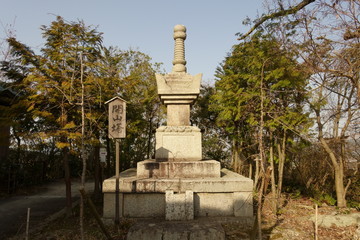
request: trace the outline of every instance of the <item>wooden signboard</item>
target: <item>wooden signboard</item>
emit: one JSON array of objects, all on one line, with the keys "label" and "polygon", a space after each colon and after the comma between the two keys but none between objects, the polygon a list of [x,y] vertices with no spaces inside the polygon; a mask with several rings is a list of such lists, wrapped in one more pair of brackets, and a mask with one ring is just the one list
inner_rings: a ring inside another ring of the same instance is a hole
[{"label": "wooden signboard", "polygon": [[108,137],[112,139],[125,138],[126,136],[126,101],[122,99],[119,97],[115,97],[105,103],[109,105],[109,116],[108,118],[109,122]]}]

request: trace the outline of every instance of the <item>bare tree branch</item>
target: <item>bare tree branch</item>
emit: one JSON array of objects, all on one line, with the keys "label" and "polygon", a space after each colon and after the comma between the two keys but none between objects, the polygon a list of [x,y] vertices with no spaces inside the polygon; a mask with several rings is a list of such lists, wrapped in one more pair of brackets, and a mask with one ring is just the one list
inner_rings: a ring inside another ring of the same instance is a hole
[{"label": "bare tree branch", "polygon": [[238,40],[242,40],[249,36],[251,33],[263,23],[268,20],[276,18],[293,14],[297,12],[302,9],[309,4],[316,1],[317,0],[303,0],[297,5],[293,7],[291,7],[287,9],[282,9],[278,11],[264,16],[260,18],[252,28],[246,33],[239,38],[238,39]]}]

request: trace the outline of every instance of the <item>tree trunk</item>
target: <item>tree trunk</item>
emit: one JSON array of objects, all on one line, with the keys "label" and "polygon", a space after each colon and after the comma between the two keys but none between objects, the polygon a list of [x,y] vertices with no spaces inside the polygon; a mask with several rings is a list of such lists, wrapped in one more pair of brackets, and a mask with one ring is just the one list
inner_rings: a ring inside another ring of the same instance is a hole
[{"label": "tree trunk", "polygon": [[331,160],[334,169],[335,181],[335,187],[337,199],[337,206],[343,208],[341,207],[346,207],[346,198],[345,200],[346,193],[344,183],[344,166],[341,160],[339,162],[335,154],[331,149],[323,137],[319,137],[320,141],[323,147],[329,156]]},{"label": "tree trunk", "polygon": [[99,198],[101,196],[101,192],[100,188],[101,184],[100,175],[100,146],[98,145],[94,147],[94,154],[93,158],[94,164],[94,192],[95,198]]},{"label": "tree trunk", "polygon": [[232,166],[235,172],[240,173],[241,173],[242,169],[242,163],[240,159],[239,148],[238,144],[236,139],[233,139],[232,144]]},{"label": "tree trunk", "polygon": [[66,216],[69,217],[72,215],[72,205],[71,186],[71,180],[69,163],[68,156],[68,149],[66,146],[63,150],[63,160],[65,177],[66,195]]},{"label": "tree trunk", "polygon": [[279,200],[281,195],[283,180],[283,175],[285,159],[286,137],[286,130],[284,130],[283,138],[282,141],[281,146],[279,143],[278,148],[279,159],[278,172],[278,177],[277,192],[276,196],[277,202],[277,210],[279,207]]},{"label": "tree trunk", "polygon": [[[83,79],[83,62],[82,53],[80,53],[81,69],[80,79],[81,83],[81,120],[82,118],[81,125],[81,150],[82,166],[81,183],[80,190],[84,190],[85,188],[86,176],[87,165],[85,149],[85,104],[84,100],[85,94],[85,89]],[[80,225],[81,239],[83,240],[85,239],[84,226],[84,197],[81,193],[80,202]]]},{"label": "tree trunk", "polygon": [[[275,171],[274,157],[273,150],[273,145],[271,140],[269,152],[270,156],[270,166],[272,171],[271,172],[271,186],[272,204],[273,212],[276,213],[277,211],[277,197],[276,188]],[[272,134],[271,137],[272,139]]]},{"label": "tree trunk", "polygon": [[259,160],[257,157],[255,160],[255,169],[254,184],[254,190],[258,189],[257,188],[258,183],[259,179]]},{"label": "tree trunk", "polygon": [[344,173],[343,168],[339,167],[340,168],[335,168],[335,172],[334,170],[335,176],[335,187],[337,199],[337,207],[342,208],[346,207],[347,204],[346,199],[345,197],[346,193],[344,185],[344,180],[343,182],[344,177]]}]

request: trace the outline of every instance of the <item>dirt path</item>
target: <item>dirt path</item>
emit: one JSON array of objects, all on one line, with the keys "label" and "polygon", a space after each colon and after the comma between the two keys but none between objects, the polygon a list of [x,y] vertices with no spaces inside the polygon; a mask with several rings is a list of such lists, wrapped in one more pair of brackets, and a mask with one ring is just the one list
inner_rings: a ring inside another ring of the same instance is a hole
[{"label": "dirt path", "polygon": [[[26,224],[27,209],[31,207],[30,218],[30,229],[35,227],[45,219],[55,213],[59,211],[65,207],[65,186],[64,181],[59,181],[47,184],[40,187],[38,192],[34,194],[25,196],[16,196],[9,198],[0,200],[0,239],[5,239],[10,236],[15,236],[13,235],[24,233]],[[74,202],[79,198],[79,183],[73,180],[72,187],[72,196]],[[85,188],[89,191],[93,189],[93,182],[88,182]]]}]

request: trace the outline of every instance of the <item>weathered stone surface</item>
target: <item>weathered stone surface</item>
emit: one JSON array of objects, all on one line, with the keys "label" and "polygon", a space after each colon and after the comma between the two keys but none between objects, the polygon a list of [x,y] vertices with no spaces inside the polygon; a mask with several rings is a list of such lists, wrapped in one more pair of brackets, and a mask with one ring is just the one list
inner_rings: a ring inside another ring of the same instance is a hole
[{"label": "weathered stone surface", "polygon": [[[200,92],[200,86],[202,74],[200,73],[196,75],[192,75],[185,73],[171,73],[163,75],[156,74],[157,87],[160,98],[166,105],[165,100],[170,101],[167,103],[176,103],[177,100],[190,100],[189,104],[192,104],[195,99],[196,99]],[[171,102],[172,99],[175,102]],[[180,103],[182,102],[177,102]]]},{"label": "weathered stone surface", "polygon": [[234,205],[233,193],[221,193],[223,192],[215,193],[209,193],[196,193],[194,199],[194,210],[196,216],[206,217],[221,216],[234,216]]},{"label": "weathered stone surface", "polygon": [[200,161],[182,162],[158,162],[155,160],[146,160],[137,163],[137,177],[140,178],[195,178],[204,178],[208,177],[213,178],[220,178],[220,168],[221,170],[220,162],[213,160]]},{"label": "weathered stone surface", "polygon": [[[350,213],[352,214],[334,215],[318,215],[318,222],[319,226],[323,227],[330,228],[334,225],[338,227],[345,227],[350,226],[355,224],[360,225],[360,213]],[[315,221],[315,216],[312,216],[310,220]]]},{"label": "weathered stone surface", "polygon": [[[163,131],[161,127],[156,131],[156,144],[155,159],[165,161],[194,161],[202,159],[201,130],[195,127],[190,127],[190,107],[197,98],[200,92],[200,86],[202,74],[193,76],[186,73],[186,67],[184,41],[186,38],[186,28],[182,25],[176,25],[174,29],[175,50],[174,51],[173,72],[166,75],[156,74],[157,87],[159,96],[161,100],[167,107],[167,126],[179,128],[169,128],[175,131]],[[185,127],[186,131],[181,132],[180,130]]]},{"label": "weathered stone surface", "polygon": [[[194,194],[194,217],[209,216],[237,216],[250,217],[253,215],[252,198],[252,180],[230,171],[226,169],[222,169],[220,178],[187,178],[159,179],[149,178],[145,179],[137,178],[135,168],[121,173],[120,178],[120,190],[122,194],[121,201],[121,205],[125,209],[123,215],[131,217],[165,217],[165,210],[166,204],[165,195],[166,191],[171,191],[175,193],[184,193],[191,190]],[[112,217],[115,192],[115,177],[104,181],[103,187],[104,197],[104,217]]]},{"label": "weathered stone surface", "polygon": [[182,222],[176,221],[174,222],[167,222],[147,223],[139,222],[130,228],[126,239],[129,240],[194,240],[225,240],[225,232],[220,223],[214,222],[204,222],[192,221]]},{"label": "weathered stone surface", "polygon": [[[130,217],[128,216],[137,217],[152,217],[154,218],[159,217],[159,218],[164,216],[165,208],[165,203],[164,194],[159,193],[149,194],[140,193],[138,194],[126,194],[120,193],[119,203],[120,207],[120,211],[119,215],[123,217]],[[113,218],[115,215],[115,193],[111,194],[104,194],[104,199],[103,218]]]},{"label": "weathered stone surface", "polygon": [[163,232],[165,230],[161,227],[156,227],[152,224],[147,224],[149,225],[143,226],[140,228],[136,228],[134,227],[130,229],[127,235],[127,240],[163,240]]},{"label": "weathered stone surface", "polygon": [[248,217],[253,215],[252,192],[236,192],[230,193],[216,192],[218,193],[210,192],[205,193],[196,193],[194,197],[194,207],[195,215],[202,217],[225,216]]},{"label": "weathered stone surface", "polygon": [[189,126],[190,124],[190,106],[188,105],[180,105],[168,104],[167,107],[167,112],[170,113],[172,113],[167,115],[167,126]]},{"label": "weathered stone surface", "polygon": [[[194,192],[252,192],[253,186],[253,181],[250,179],[226,169],[221,169],[221,178],[177,178],[169,179],[141,178],[137,178],[136,174],[136,169],[130,169],[120,173],[120,191],[126,193],[136,192],[143,193],[149,192],[150,193],[165,193],[166,190],[172,190],[175,192],[185,192],[186,190],[190,190]],[[103,182],[103,192],[115,192],[115,177],[107,179]]]},{"label": "weathered stone surface", "polygon": [[187,191],[184,193],[174,193],[173,191],[169,190],[170,191],[166,191],[165,196],[165,219],[168,220],[172,221],[177,220],[190,220],[194,219],[194,206],[193,195],[194,195],[192,191]]},{"label": "weathered stone surface", "polygon": [[184,42],[186,38],[186,27],[182,25],[176,25],[174,28],[174,32],[173,36],[175,41],[174,55],[173,66],[172,72],[186,72],[186,66],[185,68],[186,63],[185,58],[185,51]]},{"label": "weathered stone surface", "polygon": [[179,126],[175,127],[160,127],[156,132],[156,148],[155,159],[162,161],[198,161],[202,159],[202,142],[200,129],[196,127],[190,126]]},{"label": "weathered stone surface", "polygon": [[[248,192],[252,192],[252,186],[253,182],[252,180],[230,171],[226,169],[221,169],[221,178],[185,178],[181,179],[177,178],[171,179],[158,179],[150,178],[142,179],[136,177],[136,169],[130,169],[120,173],[120,188],[122,192],[160,192],[165,193],[165,191],[171,189],[177,192],[182,192],[193,189],[196,192],[242,192],[240,191]],[[103,192],[115,192],[115,177],[112,178],[106,179],[103,184]]]},{"label": "weathered stone surface", "polygon": [[252,216],[253,214],[253,199],[252,192],[234,192],[233,195],[234,193],[233,199],[234,197],[234,216],[237,217],[248,216]]}]

